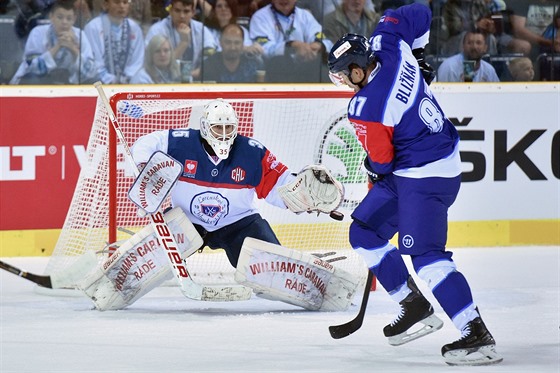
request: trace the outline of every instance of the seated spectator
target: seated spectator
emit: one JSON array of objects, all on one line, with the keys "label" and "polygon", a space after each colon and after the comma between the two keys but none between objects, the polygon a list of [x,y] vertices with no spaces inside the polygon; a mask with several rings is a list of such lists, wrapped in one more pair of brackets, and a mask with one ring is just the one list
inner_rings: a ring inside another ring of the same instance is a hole
[{"label": "seated spectator", "polygon": [[242,27],[236,24],[229,24],[224,29],[220,37],[221,51],[212,56],[208,57],[204,63],[203,70],[204,81],[214,81],[220,83],[247,83],[264,82],[265,73],[264,69],[264,65],[261,59],[252,55],[247,55],[243,49],[244,31]]},{"label": "seated spectator", "polygon": [[169,16],[151,26],[146,36],[146,44],[156,35],[165,35],[171,42],[174,52],[175,59],[182,61],[186,64],[192,65],[191,72],[193,79],[201,79],[201,66],[203,58],[215,53],[217,48],[217,42],[209,29],[200,22],[193,19],[194,5],[193,0],[172,0],[168,8]]},{"label": "seated spectator", "polygon": [[553,21],[554,15],[557,11],[559,6],[558,0],[509,0],[508,7],[513,13],[511,16],[511,25],[514,35],[519,38],[526,40],[532,44],[532,52],[531,57],[534,59],[541,48],[545,48],[554,49],[554,40],[548,39],[543,36],[544,31]]},{"label": "seated spectator", "polygon": [[487,47],[485,37],[480,31],[470,31],[466,33],[463,42],[463,52],[450,57],[443,61],[438,70],[437,78],[439,82],[498,82],[500,81],[493,66],[489,63],[481,59],[487,53]]},{"label": "seated spectator", "polygon": [[144,45],[142,29],[136,22],[128,18],[130,3],[126,0],[104,0],[104,6],[107,11],[92,19],[85,27],[85,32],[91,43],[101,81],[105,84],[128,84],[130,80],[142,67],[144,59]]},{"label": "seated spectator", "polygon": [[[237,14],[238,4],[238,0],[216,0],[215,4],[205,24],[212,32],[216,40],[219,41],[222,32],[225,27],[230,24],[238,24],[238,18]],[[245,53],[260,57],[264,51],[261,45],[251,40],[248,29],[241,25],[239,25],[243,28],[244,38],[243,44]],[[218,45],[218,52],[220,49],[220,45]]]},{"label": "seated spectator", "polygon": [[76,18],[73,0],[58,0],[53,4],[49,13],[50,24],[36,26],[31,30],[25,46],[23,60],[9,84],[69,84],[92,83],[97,79],[97,71],[91,46],[88,40],[79,28],[73,26]]},{"label": "seated spectator", "polygon": [[145,51],[144,66],[139,72],[132,77],[130,83],[135,84],[157,84],[182,83],[180,67],[173,55],[173,50],[170,42],[164,35],[155,35],[150,41]]},{"label": "seated spectator", "polygon": [[[136,21],[140,25],[143,30],[144,34],[146,33],[149,28],[152,24],[152,19],[151,0],[130,0],[130,7],[128,17]],[[96,16],[105,11],[104,4],[105,0],[92,0],[93,8],[93,14]]]},{"label": "seated spectator", "polygon": [[535,73],[532,61],[527,57],[519,57],[521,58],[516,58],[509,61],[507,71],[501,79],[501,81],[520,82],[534,81]]},{"label": "seated spectator", "polygon": [[334,43],[346,33],[352,33],[362,35],[369,37],[379,22],[380,16],[376,13],[365,8],[365,4],[366,0],[342,0],[342,5],[332,12],[326,15],[323,22],[323,29],[326,37]]},{"label": "seated spectator", "polygon": [[266,69],[269,82],[324,82],[329,81],[328,74],[328,69],[324,61],[326,56],[333,44],[322,32],[322,27],[313,17],[311,13],[306,10],[296,7],[296,0],[272,0],[270,4],[260,9],[252,15],[250,22],[250,38],[263,46]]},{"label": "seated spectator", "polygon": [[[323,25],[326,16],[331,13],[338,9],[342,6],[343,0],[298,0],[297,5],[298,7],[309,10],[317,21]],[[376,12],[374,1],[381,3],[381,0],[366,0],[365,5],[365,9],[371,12]]]},{"label": "seated spectator", "polygon": [[446,55],[455,54],[461,51],[462,44],[462,40],[467,30],[478,29],[482,31],[485,35],[488,48],[488,55],[520,53],[526,55],[530,53],[531,45],[526,41],[512,36],[510,27],[507,27],[509,20],[509,14],[506,10],[508,5],[502,0],[448,0],[443,7],[443,16],[448,33],[448,39],[442,50],[442,54]]}]

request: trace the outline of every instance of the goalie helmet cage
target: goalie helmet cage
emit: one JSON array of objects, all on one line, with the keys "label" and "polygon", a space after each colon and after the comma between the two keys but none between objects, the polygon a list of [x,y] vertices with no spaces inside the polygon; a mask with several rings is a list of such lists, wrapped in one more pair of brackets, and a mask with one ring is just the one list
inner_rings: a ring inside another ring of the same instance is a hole
[{"label": "goalie helmet cage", "polygon": [[[367,176],[359,169],[365,153],[359,144],[352,126],[347,120],[346,113],[350,93],[329,91],[257,91],[253,92],[126,92],[113,95],[110,101],[126,141],[132,145],[137,138],[153,131],[174,128],[198,128],[203,106],[211,99],[222,98],[231,103],[239,117],[239,134],[253,137],[264,145],[295,173],[310,163],[325,164],[345,186],[345,198],[339,210],[347,216],[342,222],[332,220],[327,215],[305,214],[296,215],[258,200],[256,204],[262,216],[268,220],[280,241],[286,247],[316,253],[337,252],[336,257],[344,256],[348,259],[334,262],[350,271],[363,271],[366,267],[362,259],[352,251],[348,241],[349,216],[352,210],[367,192]],[[116,135],[103,104],[98,100],[86,154],[71,204],[61,233],[46,269],[48,275],[69,267],[79,255],[89,250],[105,256],[109,245],[126,239],[149,223],[148,218],[138,218],[135,205],[127,199],[127,192],[134,179],[131,171],[125,161]],[[205,248],[202,254],[195,254],[187,260],[194,279],[201,283],[232,283],[234,271],[223,251]]]}]

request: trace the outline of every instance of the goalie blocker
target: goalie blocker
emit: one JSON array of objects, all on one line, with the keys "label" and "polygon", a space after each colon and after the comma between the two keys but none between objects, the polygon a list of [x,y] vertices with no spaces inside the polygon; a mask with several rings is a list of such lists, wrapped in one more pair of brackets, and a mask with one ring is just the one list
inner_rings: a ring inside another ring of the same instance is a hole
[{"label": "goalie blocker", "polygon": [[244,241],[234,278],[238,283],[252,288],[258,296],[272,300],[278,300],[314,311],[343,311],[349,308],[357,289],[362,289],[367,276],[367,270],[359,274],[352,273],[312,255],[249,237]]}]

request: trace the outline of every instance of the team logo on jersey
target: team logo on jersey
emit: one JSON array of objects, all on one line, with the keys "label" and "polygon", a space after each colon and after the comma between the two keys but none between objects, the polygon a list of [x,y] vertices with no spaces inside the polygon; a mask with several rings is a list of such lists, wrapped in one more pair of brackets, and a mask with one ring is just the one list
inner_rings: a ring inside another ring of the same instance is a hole
[{"label": "team logo on jersey", "polygon": [[192,160],[186,160],[184,166],[183,177],[194,178],[196,174],[197,168],[197,163],[199,162]]},{"label": "team logo on jersey", "polygon": [[414,238],[410,235],[405,235],[402,239],[402,243],[405,248],[411,248],[414,244]]},{"label": "team logo on jersey", "polygon": [[246,172],[240,167],[235,167],[231,172],[231,176],[232,180],[238,183],[244,180],[246,175]]},{"label": "team logo on jersey", "polygon": [[327,122],[316,146],[315,155],[315,163],[324,165],[331,170],[334,176],[344,185],[345,191],[345,195],[340,208],[353,210],[359,204],[366,194],[368,190],[367,183],[367,176],[361,167],[366,154],[356,135],[356,131],[348,119],[345,109],[332,118]]},{"label": "team logo on jersey", "polygon": [[229,201],[219,193],[211,192],[204,192],[194,196],[191,202],[191,208],[190,206],[191,214],[193,215],[206,224],[215,225],[224,217],[229,213]]}]

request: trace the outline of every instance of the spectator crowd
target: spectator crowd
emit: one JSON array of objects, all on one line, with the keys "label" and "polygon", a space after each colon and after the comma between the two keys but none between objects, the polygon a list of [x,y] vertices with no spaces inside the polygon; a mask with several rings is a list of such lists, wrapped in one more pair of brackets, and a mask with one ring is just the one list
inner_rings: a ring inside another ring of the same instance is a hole
[{"label": "spectator crowd", "polygon": [[416,2],[432,8],[433,21],[426,59],[437,71],[437,82],[560,81],[560,2],[556,0],[0,0],[0,20],[4,18],[11,29],[0,35],[9,46],[0,49],[0,79],[2,84],[89,84],[100,79],[104,84],[152,84],[212,82],[221,83],[329,83],[326,56],[335,42],[347,32],[370,36],[386,9]]}]

